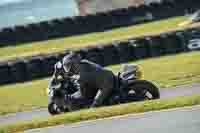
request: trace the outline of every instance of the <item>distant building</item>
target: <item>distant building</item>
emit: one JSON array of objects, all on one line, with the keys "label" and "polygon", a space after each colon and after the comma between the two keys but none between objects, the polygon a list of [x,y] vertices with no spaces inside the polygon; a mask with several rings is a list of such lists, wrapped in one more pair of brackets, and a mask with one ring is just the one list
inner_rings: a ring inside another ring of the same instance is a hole
[{"label": "distant building", "polygon": [[77,4],[78,4],[79,10],[80,15],[84,15],[93,13],[106,11],[118,8],[124,8],[135,5],[136,6],[137,6],[144,3],[144,0],[76,0]]},{"label": "distant building", "polygon": [[153,2],[159,2],[162,0],[74,0],[77,2],[79,10],[80,15],[84,15],[93,13],[106,11],[118,8],[125,8],[131,6],[137,6],[142,4],[147,3],[147,4]]}]

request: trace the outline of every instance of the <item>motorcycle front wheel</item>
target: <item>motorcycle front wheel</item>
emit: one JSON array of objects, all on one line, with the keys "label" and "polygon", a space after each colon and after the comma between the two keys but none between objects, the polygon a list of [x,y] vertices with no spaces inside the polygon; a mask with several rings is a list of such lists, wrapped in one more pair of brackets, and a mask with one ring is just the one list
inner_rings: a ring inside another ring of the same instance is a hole
[{"label": "motorcycle front wheel", "polygon": [[55,103],[54,102],[50,102],[48,105],[48,112],[52,115],[56,115],[61,113],[58,109]]},{"label": "motorcycle front wheel", "polygon": [[69,109],[67,108],[62,107],[64,108],[59,107],[61,108],[59,108],[54,102],[50,102],[48,105],[48,112],[52,115],[57,115],[63,113],[69,112]]}]

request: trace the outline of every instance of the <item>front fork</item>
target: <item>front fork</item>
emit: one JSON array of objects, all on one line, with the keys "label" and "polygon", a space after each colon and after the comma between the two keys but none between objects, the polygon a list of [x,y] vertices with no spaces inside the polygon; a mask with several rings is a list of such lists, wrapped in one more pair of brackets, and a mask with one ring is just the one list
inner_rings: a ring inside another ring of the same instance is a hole
[{"label": "front fork", "polygon": [[49,104],[54,103],[54,109],[60,112],[64,112],[62,111],[66,110],[66,105],[64,99],[59,98],[55,98],[49,97]]}]

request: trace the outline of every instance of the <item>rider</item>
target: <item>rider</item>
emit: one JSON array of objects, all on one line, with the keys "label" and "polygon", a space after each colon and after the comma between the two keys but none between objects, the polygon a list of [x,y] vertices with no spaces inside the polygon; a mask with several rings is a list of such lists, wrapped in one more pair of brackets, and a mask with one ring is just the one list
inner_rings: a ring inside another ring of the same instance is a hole
[{"label": "rider", "polygon": [[62,62],[58,62],[55,67],[60,69],[56,69],[54,73],[54,75],[56,79],[59,74],[59,73],[65,77],[65,76],[70,77],[75,77],[77,78],[76,83],[77,83],[79,87],[78,91],[71,95],[70,98],[76,101],[81,101],[86,98],[87,99],[94,99],[92,104],[91,107],[97,107],[103,104],[104,100],[109,96],[114,88],[115,74],[114,76],[113,72],[105,69],[99,65],[94,63],[87,60],[82,60],[79,54],[78,54],[71,52],[71,53],[65,56],[62,60]]}]

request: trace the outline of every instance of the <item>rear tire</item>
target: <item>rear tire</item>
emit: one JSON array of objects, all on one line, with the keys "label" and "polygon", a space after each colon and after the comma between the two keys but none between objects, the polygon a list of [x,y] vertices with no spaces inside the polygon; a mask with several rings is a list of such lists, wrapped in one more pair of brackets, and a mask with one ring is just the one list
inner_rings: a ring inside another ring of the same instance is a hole
[{"label": "rear tire", "polygon": [[[136,80],[134,81],[130,83],[129,82],[129,86],[128,91],[129,91],[133,90],[135,94],[133,95],[135,95],[135,99],[140,101],[147,100],[159,99],[160,97],[159,89],[152,83],[146,80]],[[148,96],[148,94],[150,95],[152,96]]]}]

